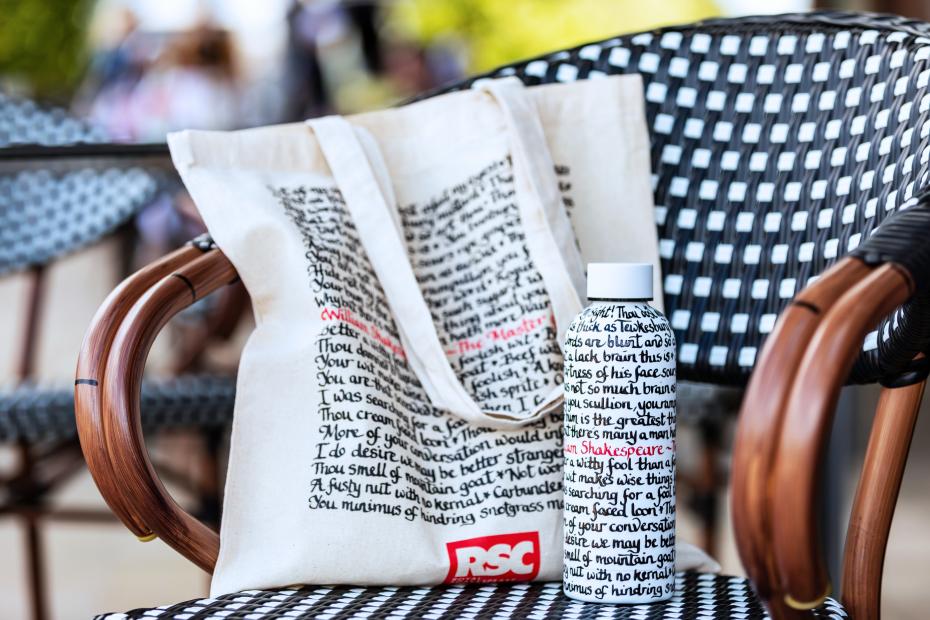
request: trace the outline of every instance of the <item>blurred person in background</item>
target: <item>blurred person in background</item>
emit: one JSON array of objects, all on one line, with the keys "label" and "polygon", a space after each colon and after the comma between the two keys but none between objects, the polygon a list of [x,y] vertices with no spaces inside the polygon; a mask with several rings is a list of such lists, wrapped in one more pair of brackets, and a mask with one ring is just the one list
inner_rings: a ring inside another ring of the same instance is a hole
[{"label": "blurred person in background", "polygon": [[344,16],[341,4],[334,2],[304,2],[293,0],[287,14],[287,39],[284,62],[284,91],[286,98],[284,112],[285,120],[297,120],[323,115],[333,111],[330,88],[324,75],[321,58],[321,46],[326,44],[326,39],[333,38],[332,32],[343,29]]},{"label": "blurred person in background", "polygon": [[[115,7],[114,12],[122,27],[108,45],[96,52],[82,91],[87,116],[105,129],[113,140],[135,142],[163,142],[168,132],[186,128],[209,129],[232,129],[239,126],[237,63],[230,33],[212,26],[210,20],[202,20],[189,30],[171,33],[140,33],[135,15],[126,7]],[[202,225],[185,192],[170,182],[167,190],[137,215],[137,229],[142,241],[137,248],[136,262],[146,262],[203,231]]]},{"label": "blurred person in background", "polygon": [[91,118],[106,130],[111,139],[121,141],[131,141],[133,134],[131,107],[134,90],[142,78],[152,55],[151,41],[139,33],[137,15],[127,7],[118,7],[103,12],[93,20],[89,35],[90,61],[83,80],[75,96],[71,107],[80,117]]},{"label": "blurred person in background", "polygon": [[237,126],[237,74],[234,48],[230,34],[203,21],[191,30],[165,35],[141,35],[131,28],[114,48],[99,52],[96,56],[99,60],[93,64],[88,83],[97,87],[96,92],[84,95],[89,99],[87,113],[91,119],[102,126],[116,139],[139,142],[162,142],[169,131],[185,128],[212,129],[230,129]]},{"label": "blurred person in background", "polygon": [[232,38],[229,32],[203,22],[191,30],[172,37],[162,56],[137,87],[140,103],[148,123],[143,123],[139,133],[153,140],[163,140],[167,132],[183,128],[212,129],[231,129],[238,126],[238,94],[237,69]]},{"label": "blurred person in background", "polygon": [[445,41],[438,40],[425,43],[390,25],[394,11],[389,5],[368,0],[291,0],[287,16],[287,39],[284,62],[285,107],[283,120],[294,121],[338,112],[345,114],[383,107],[464,76],[464,66],[457,55],[446,48]]}]

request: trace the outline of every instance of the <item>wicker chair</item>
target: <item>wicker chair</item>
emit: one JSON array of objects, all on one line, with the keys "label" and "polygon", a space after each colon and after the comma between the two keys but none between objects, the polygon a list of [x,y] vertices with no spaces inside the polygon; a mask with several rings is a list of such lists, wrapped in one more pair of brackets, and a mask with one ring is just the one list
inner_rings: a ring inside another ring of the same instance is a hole
[{"label": "wicker chair", "polygon": [[[0,516],[16,516],[25,524],[27,573],[32,616],[38,620],[46,616],[45,581],[41,522],[50,519],[78,522],[113,520],[108,511],[53,505],[49,500],[65,481],[83,468],[74,415],[73,390],[67,385],[36,382],[34,370],[49,265],[64,256],[106,238],[117,237],[130,241],[133,217],[159,193],[166,171],[153,164],[167,159],[164,147],[152,148],[107,144],[100,130],[55,108],[43,108],[30,101],[0,96],[0,278],[24,271],[27,285],[25,317],[20,329],[21,340],[9,348],[19,353],[14,384],[0,388],[0,445],[12,448],[18,458],[14,471],[0,473]],[[148,383],[143,393],[144,426],[151,431],[196,427],[217,446],[231,417],[235,383],[229,376],[187,375]],[[208,518],[218,518],[218,497],[215,489],[198,493]],[[210,457],[211,469],[217,462]]]},{"label": "wicker chair", "polygon": [[[928,367],[923,355],[930,333],[928,319],[930,195],[930,25],[887,16],[821,13],[713,21],[619,37],[504,67],[488,75],[516,75],[529,84],[594,78],[608,73],[641,72],[645,82],[666,309],[678,339],[679,378],[716,384],[747,385],[733,457],[732,508],[738,546],[749,579],[681,573],[677,598],[651,607],[605,607],[568,601],[557,584],[502,585],[477,588],[387,588],[311,587],[249,592],[158,608],[164,616],[254,618],[287,617],[593,617],[632,618],[763,617],[766,607],[774,618],[835,617],[878,618],[885,545]],[[157,536],[206,570],[213,568],[219,544],[217,535],[185,513],[167,496],[147,460],[138,426],[138,388],[148,346],[167,317],[237,277],[221,251],[186,248],[133,276],[115,293],[94,325],[78,371],[78,421],[86,456],[101,491],[127,526],[139,537]],[[816,526],[821,461],[839,389],[846,381],[884,385],[852,511],[844,561],[841,605],[833,599]]]}]

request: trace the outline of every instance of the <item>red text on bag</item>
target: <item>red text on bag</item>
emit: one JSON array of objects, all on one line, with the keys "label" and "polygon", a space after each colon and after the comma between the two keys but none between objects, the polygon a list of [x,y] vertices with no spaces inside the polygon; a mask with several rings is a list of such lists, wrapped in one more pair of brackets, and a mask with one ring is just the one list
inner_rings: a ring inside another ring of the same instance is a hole
[{"label": "red text on bag", "polygon": [[540,564],[539,532],[522,532],[516,533],[486,536],[450,542],[446,545],[450,563],[449,571],[444,583],[466,583],[516,581],[531,581],[538,575]]}]

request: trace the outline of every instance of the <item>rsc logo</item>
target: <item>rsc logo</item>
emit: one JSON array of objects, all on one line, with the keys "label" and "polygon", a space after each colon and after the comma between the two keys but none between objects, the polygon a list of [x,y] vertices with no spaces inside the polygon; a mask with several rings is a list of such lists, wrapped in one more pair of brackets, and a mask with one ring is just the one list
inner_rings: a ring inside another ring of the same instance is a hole
[{"label": "rsc logo", "polygon": [[517,533],[486,536],[446,543],[450,566],[445,583],[468,583],[518,581],[531,581],[537,576],[540,566],[540,549],[538,532],[523,532]]}]

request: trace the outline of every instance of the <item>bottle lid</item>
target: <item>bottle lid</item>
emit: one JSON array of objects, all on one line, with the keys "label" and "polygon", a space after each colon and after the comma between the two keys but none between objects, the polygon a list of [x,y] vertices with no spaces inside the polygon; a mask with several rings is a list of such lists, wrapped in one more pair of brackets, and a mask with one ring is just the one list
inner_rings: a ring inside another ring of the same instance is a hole
[{"label": "bottle lid", "polygon": [[653,265],[649,263],[589,263],[587,270],[587,296],[589,300],[653,300]]}]

